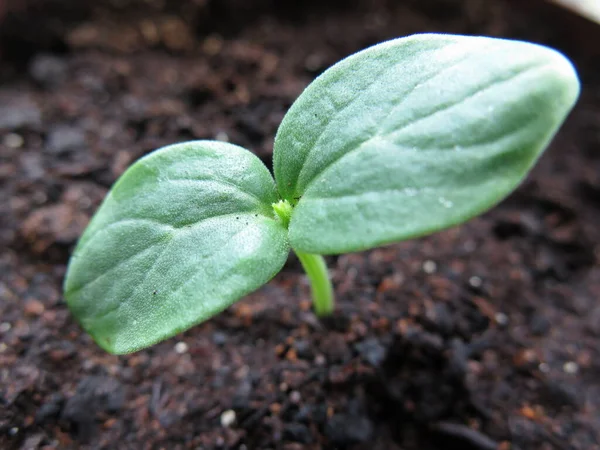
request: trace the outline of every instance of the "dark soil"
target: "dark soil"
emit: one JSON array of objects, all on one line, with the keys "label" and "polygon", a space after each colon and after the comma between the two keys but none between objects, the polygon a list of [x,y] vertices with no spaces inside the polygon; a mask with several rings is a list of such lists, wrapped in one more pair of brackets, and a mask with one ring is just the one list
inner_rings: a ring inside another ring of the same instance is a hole
[{"label": "dark soil", "polygon": [[[308,1],[290,9],[273,0],[137,1],[93,2],[36,0],[0,2],[0,208],[0,449],[387,449],[391,450],[600,449],[600,123],[600,66],[597,59],[598,27],[537,3],[478,0]],[[164,144],[191,139],[226,139],[251,149],[270,165],[273,135],[286,109],[314,76],[345,55],[381,40],[422,31],[456,32],[521,38],[550,44],[569,54],[579,68],[584,84],[582,99],[558,137],[523,186],[497,208],[467,224],[430,237],[361,253],[328,258],[337,292],[337,311],[330,320],[318,321],[312,313],[306,279],[294,257],[272,282],[214,319],[151,349],[120,358],[103,353],[72,319],[62,299],[61,284],[70,250],[109,187],[133,160]]]}]

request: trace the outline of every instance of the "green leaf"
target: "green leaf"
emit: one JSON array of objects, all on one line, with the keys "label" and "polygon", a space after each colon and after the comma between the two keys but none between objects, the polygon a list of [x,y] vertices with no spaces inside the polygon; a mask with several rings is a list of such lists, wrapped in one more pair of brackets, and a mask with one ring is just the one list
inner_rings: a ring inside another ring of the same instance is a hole
[{"label": "green leaf", "polygon": [[72,312],[100,346],[112,353],[128,353],[150,345],[182,331],[218,313],[246,294],[263,285],[281,269],[289,252],[286,230],[274,216],[271,204],[279,199],[271,175],[258,158],[242,148],[220,142],[198,141],[162,148],[141,159],[128,169],[112,189],[82,237],[70,262],[65,284],[65,296]]},{"label": "green leaf", "polygon": [[528,43],[487,38],[444,35],[417,35],[380,44],[349,57],[326,71],[307,88],[287,113],[277,133],[274,154],[274,171],[280,194],[295,206],[289,226],[289,237],[292,248],[303,252],[327,254],[361,250],[430,233],[462,222],[490,208],[516,187],[547,145],[574,104],[579,92],[579,83],[573,67],[562,55],[548,48]]}]

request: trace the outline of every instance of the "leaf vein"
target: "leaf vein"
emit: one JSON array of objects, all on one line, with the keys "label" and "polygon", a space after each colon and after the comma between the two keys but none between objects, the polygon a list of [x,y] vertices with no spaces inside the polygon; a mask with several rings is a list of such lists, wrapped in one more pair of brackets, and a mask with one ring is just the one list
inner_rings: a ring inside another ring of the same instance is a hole
[{"label": "leaf vein", "polygon": [[338,162],[342,159],[360,150],[373,141],[379,139],[386,141],[384,138],[397,134],[414,124],[427,119],[435,115],[457,106],[465,102],[479,94],[495,87],[499,84],[503,84],[510,81],[536,70],[542,69],[550,65],[544,64],[542,65],[537,65],[533,68],[508,77],[474,92],[470,92],[465,98],[461,99],[456,103],[448,105],[443,105],[442,107],[414,120],[389,134],[385,135],[374,134],[355,147],[346,152],[324,165],[320,172],[312,179],[307,187],[315,183],[324,176],[324,174],[334,166]]},{"label": "leaf vein", "polygon": [[169,178],[162,180],[171,183],[183,182],[206,183],[206,182],[220,184],[230,187],[243,196],[252,198],[253,200],[261,205],[265,204],[264,200],[259,197],[255,194],[251,192],[247,192],[239,188],[240,187],[229,181],[221,179],[201,178]]}]

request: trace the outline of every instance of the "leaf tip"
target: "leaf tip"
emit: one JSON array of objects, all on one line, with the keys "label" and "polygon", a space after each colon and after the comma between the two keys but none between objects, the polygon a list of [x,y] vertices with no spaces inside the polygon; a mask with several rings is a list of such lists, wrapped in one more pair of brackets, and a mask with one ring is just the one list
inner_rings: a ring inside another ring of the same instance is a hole
[{"label": "leaf tip", "polygon": [[541,47],[545,52],[545,56],[546,62],[549,66],[552,79],[558,90],[562,95],[562,99],[566,108],[569,110],[574,106],[580,94],[581,86],[578,74],[573,62],[560,52],[556,50],[546,47]]}]

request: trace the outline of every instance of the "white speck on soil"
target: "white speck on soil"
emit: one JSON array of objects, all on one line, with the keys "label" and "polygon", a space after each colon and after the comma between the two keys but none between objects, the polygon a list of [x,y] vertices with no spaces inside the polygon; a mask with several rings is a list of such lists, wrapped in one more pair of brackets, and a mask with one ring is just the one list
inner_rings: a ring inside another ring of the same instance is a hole
[{"label": "white speck on soil", "polygon": [[470,286],[476,288],[482,287],[483,281],[480,277],[476,276],[471,276],[468,281]]},{"label": "white speck on soil", "polygon": [[509,320],[508,316],[505,313],[499,312],[495,314],[494,318],[497,324],[502,325],[502,326],[507,325]]},{"label": "white speck on soil", "polygon": [[236,420],[236,415],[235,411],[230,409],[223,412],[220,417],[220,422],[222,427],[227,428],[234,424]]},{"label": "white speck on soil", "polygon": [[181,354],[187,353],[188,349],[188,345],[184,342],[179,342],[175,344],[174,349],[176,353]]},{"label": "white speck on soil", "polygon": [[8,147],[13,149],[20,148],[24,145],[24,140],[22,136],[18,134],[14,133],[10,133],[3,137],[3,144]]},{"label": "white speck on soil", "polygon": [[577,374],[579,371],[579,365],[575,362],[571,361],[564,363],[563,368],[564,372],[568,374]]},{"label": "white speck on soil", "polygon": [[427,260],[423,262],[422,268],[424,272],[428,274],[432,274],[436,272],[437,270],[437,265],[434,261],[430,260]]}]

